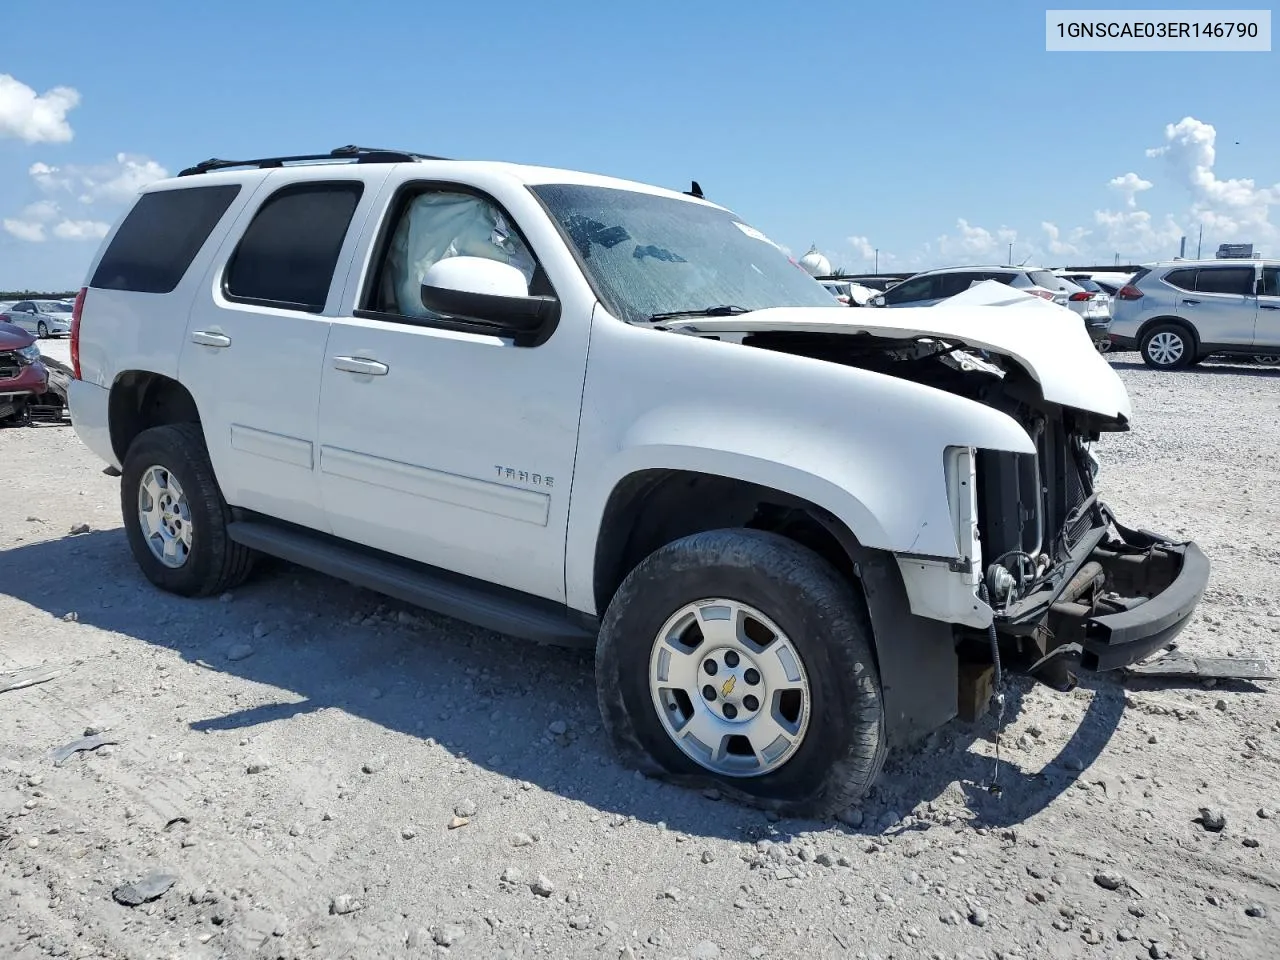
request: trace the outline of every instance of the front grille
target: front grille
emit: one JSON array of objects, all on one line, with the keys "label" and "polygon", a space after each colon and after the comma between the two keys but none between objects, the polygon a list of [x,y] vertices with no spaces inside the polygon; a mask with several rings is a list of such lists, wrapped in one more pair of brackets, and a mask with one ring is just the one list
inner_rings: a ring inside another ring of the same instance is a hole
[{"label": "front grille", "polygon": [[0,352],[0,380],[11,379],[17,378],[21,370],[21,365],[16,354],[11,351]]}]

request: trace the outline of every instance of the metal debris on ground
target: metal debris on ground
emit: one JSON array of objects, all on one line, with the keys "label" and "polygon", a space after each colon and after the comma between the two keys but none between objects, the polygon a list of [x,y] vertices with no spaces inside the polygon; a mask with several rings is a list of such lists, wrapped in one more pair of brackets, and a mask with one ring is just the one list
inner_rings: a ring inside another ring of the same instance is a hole
[{"label": "metal debris on ground", "polygon": [[38,667],[26,668],[0,674],[0,693],[24,688],[48,681],[58,676],[61,672],[61,667],[53,667],[44,666]]},{"label": "metal debris on ground", "polygon": [[60,766],[75,753],[83,751],[93,751],[105,745],[112,745],[120,743],[119,739],[103,734],[98,734],[81,738],[51,751],[50,755],[55,766]]},{"label": "metal debris on ground", "polygon": [[1258,658],[1225,657],[1221,658],[1193,657],[1185,654],[1172,653],[1157,659],[1127,667],[1124,672],[1128,676],[1156,679],[1210,679],[1267,680],[1277,679],[1277,675],[1265,660]]},{"label": "metal debris on ground", "polygon": [[157,899],[169,890],[177,880],[176,875],[160,872],[154,872],[134,883],[122,885],[113,890],[112,896],[115,901],[127,906],[136,906]]}]

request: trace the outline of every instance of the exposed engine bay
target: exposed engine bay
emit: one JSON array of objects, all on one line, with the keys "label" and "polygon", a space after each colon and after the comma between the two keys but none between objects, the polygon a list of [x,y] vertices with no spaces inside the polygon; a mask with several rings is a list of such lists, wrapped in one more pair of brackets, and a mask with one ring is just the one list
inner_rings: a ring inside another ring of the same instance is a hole
[{"label": "exposed engine bay", "polygon": [[[1083,648],[1090,636],[1109,644],[1095,618],[1125,615],[1167,588],[1182,570],[1182,546],[1120,527],[1094,488],[1099,465],[1092,447],[1102,433],[1128,430],[1127,422],[1046,402],[1036,381],[1013,360],[929,337],[894,339],[874,335],[815,332],[763,331],[743,335],[744,345],[844,364],[943,390],[1001,410],[1023,427],[1037,448],[1033,455],[979,449],[976,466],[978,525],[985,591],[1003,647],[1026,667],[1050,674],[1045,665],[1067,652],[1088,669],[1108,669],[1106,655]],[[982,643],[979,631],[971,631],[973,642]]]}]

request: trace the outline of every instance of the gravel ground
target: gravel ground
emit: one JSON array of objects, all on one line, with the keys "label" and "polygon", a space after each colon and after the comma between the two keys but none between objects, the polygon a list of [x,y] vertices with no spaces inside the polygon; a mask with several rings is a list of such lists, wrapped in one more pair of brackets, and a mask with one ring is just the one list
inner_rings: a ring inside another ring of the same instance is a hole
[{"label": "gravel ground", "polygon": [[[1010,691],[996,795],[992,791],[995,722],[948,725],[915,754],[893,757],[875,793],[835,823],[785,821],[638,777],[614,763],[601,734],[586,655],[518,644],[285,565],[271,565],[232,596],[187,602],[146,586],[121,533],[117,486],[65,425],[0,432],[0,671],[47,665],[61,670],[52,681],[0,694],[0,957],[352,957],[853,958],[1275,957],[1280,954],[1280,795],[1280,715],[1272,684],[1177,685],[1089,680],[1068,696],[1019,681]],[[1280,657],[1280,512],[1274,464],[1280,371],[1221,365],[1173,375],[1146,371],[1129,355],[1113,358],[1135,399],[1135,430],[1101,445],[1107,499],[1132,523],[1196,538],[1215,563],[1209,592],[1181,645],[1200,654]],[[55,764],[49,750],[96,731],[115,742]]]}]

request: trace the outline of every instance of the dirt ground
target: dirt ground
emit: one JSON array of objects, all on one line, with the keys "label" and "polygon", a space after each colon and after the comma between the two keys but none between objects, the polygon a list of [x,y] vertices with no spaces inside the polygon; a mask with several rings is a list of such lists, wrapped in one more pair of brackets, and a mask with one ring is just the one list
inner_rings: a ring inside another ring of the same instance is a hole
[{"label": "dirt ground", "polygon": [[[947,726],[914,754],[893,756],[874,794],[835,823],[779,821],[708,796],[648,781],[615,764],[601,735],[587,655],[522,645],[278,563],[229,596],[190,602],[152,590],[132,562],[121,530],[117,485],[64,425],[0,431],[0,672],[45,665],[59,671],[52,680],[0,694],[0,956],[145,958],[344,957],[857,958],[1280,957],[1280,716],[1275,683],[1170,684],[1094,677],[1066,696],[1022,681],[1011,684],[995,795],[994,720]],[[1197,539],[1215,564],[1210,589],[1181,646],[1204,655],[1280,655],[1280,501],[1275,464],[1280,371],[1218,364],[1178,374],[1151,373],[1127,355],[1114,359],[1135,400],[1134,431],[1101,444],[1105,497],[1129,523]],[[50,751],[95,730],[115,742],[55,764]],[[1204,806],[1226,817],[1222,830],[1197,821]]]}]

